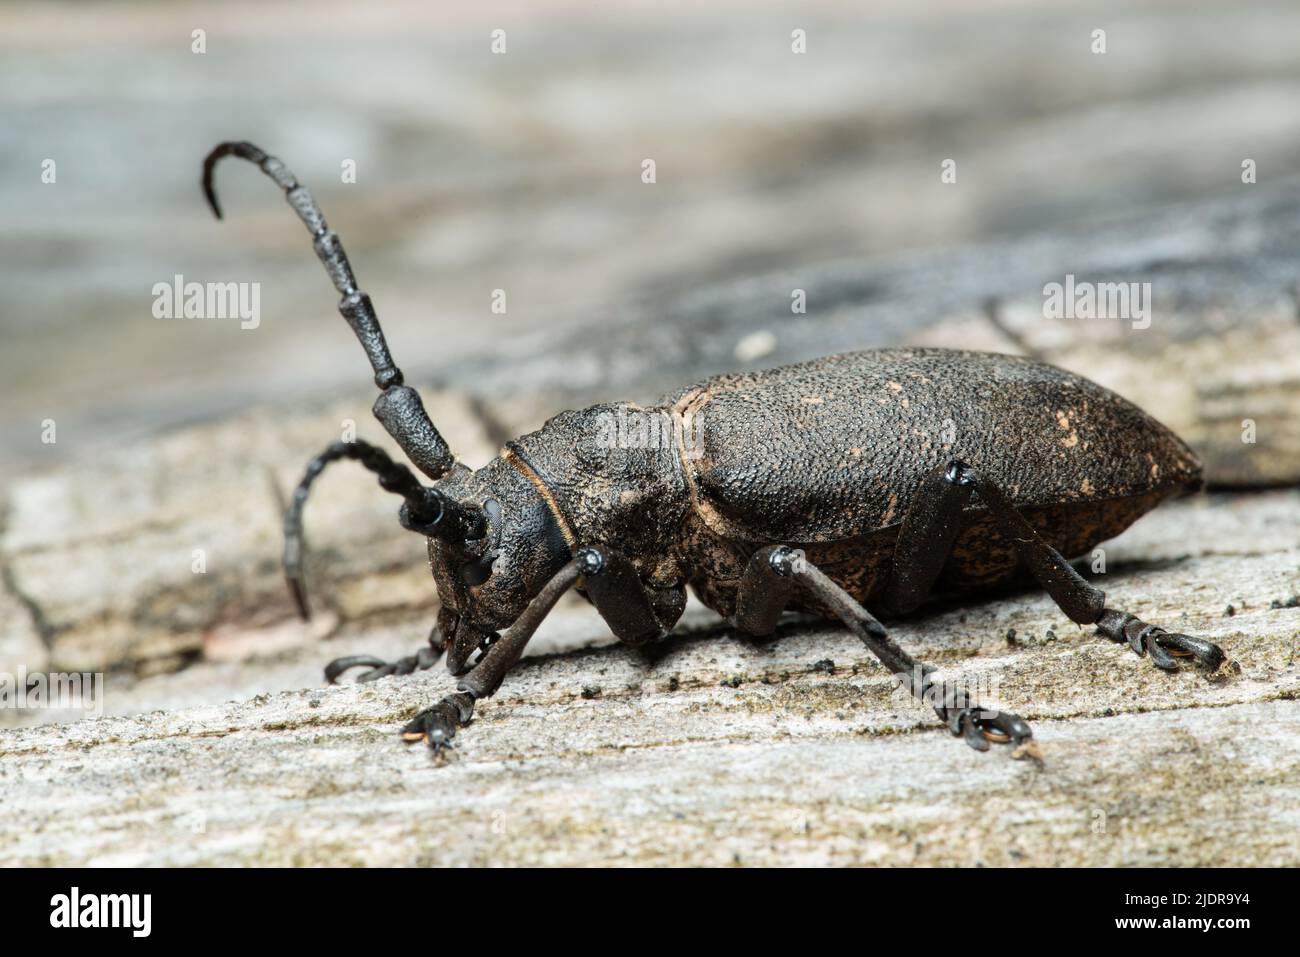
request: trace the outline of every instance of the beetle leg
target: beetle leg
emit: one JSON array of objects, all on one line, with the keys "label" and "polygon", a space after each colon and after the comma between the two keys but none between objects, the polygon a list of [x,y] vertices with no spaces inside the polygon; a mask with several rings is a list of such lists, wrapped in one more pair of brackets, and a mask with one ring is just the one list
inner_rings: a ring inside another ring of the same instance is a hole
[{"label": "beetle leg", "polygon": [[[641,583],[629,559],[612,549],[589,547],[580,550],[574,558],[544,586],[516,622],[486,649],[473,668],[461,678],[456,692],[416,715],[403,729],[402,737],[409,742],[425,740],[436,754],[442,755],[450,748],[457,728],[471,721],[475,701],[494,694],[509,670],[519,660],[528,641],[565,591],[582,578],[584,588],[615,635],[628,644],[639,645],[661,636],[677,619],[683,603],[671,595],[658,602]],[[369,671],[358,680],[382,676]],[[371,663],[342,658],[339,662]]]},{"label": "beetle leg", "polygon": [[1179,669],[1174,657],[1193,657],[1202,664],[1212,669],[1220,668],[1226,657],[1221,648],[1210,642],[1187,635],[1167,632],[1162,628],[1148,624],[1128,613],[1107,608],[1096,624],[1098,633],[1119,643],[1128,643],[1137,655],[1149,655],[1156,666],[1171,671]]},{"label": "beetle leg", "polygon": [[905,683],[914,696],[932,706],[940,719],[948,723],[951,730],[977,750],[987,750],[990,742],[1015,744],[1016,756],[1036,754],[1031,742],[1032,731],[1027,722],[1015,715],[982,709],[962,690],[934,680],[933,669],[916,661],[891,639],[883,625],[858,602],[806,558],[802,551],[785,546],[768,546],[753,555],[742,577],[734,624],[759,635],[770,633],[798,586],[803,588],[841,620],[898,679]]},{"label": "beetle leg", "polygon": [[1006,498],[994,482],[976,470],[956,461],[949,466],[968,478],[1007,538],[1013,542],[1021,561],[1071,620],[1082,625],[1096,625],[1098,633],[1117,642],[1127,642],[1138,655],[1148,655],[1155,666],[1167,671],[1179,670],[1173,654],[1192,656],[1207,668],[1216,669],[1227,659],[1225,653],[1213,643],[1186,635],[1168,633],[1162,628],[1150,625],[1125,612],[1105,607],[1105,593],[1085,580],[1061,554],[1043,539]]},{"label": "beetle leg", "polygon": [[426,741],[436,756],[445,756],[447,750],[454,748],[453,739],[457,727],[468,723],[472,717],[475,696],[466,692],[457,692],[442,699],[434,705],[418,713],[402,730],[402,738],[409,742]]},{"label": "beetle leg", "polygon": [[794,550],[782,546],[769,546],[752,555],[741,577],[734,614],[731,620],[732,625],[746,634],[759,637],[771,635],[775,630],[778,622],[794,595],[796,582],[790,573],[789,564],[793,560]]},{"label": "beetle leg", "polygon": [[913,497],[899,532],[892,558],[889,577],[882,599],[886,610],[902,614],[912,611],[924,601],[948,558],[961,525],[961,513],[971,498],[972,484],[961,463],[955,461],[943,468],[937,469],[925,477]]},{"label": "beetle leg", "polygon": [[685,604],[685,593],[680,589],[649,589],[642,583],[634,566],[621,552],[601,546],[589,546],[578,551],[576,557],[582,577],[582,587],[612,632],[620,641],[634,647],[641,647],[661,638],[675,625]]},{"label": "beetle leg", "polygon": [[431,630],[427,644],[423,646],[413,655],[405,656],[394,662],[387,662],[380,658],[369,655],[356,655],[340,657],[329,663],[324,670],[327,683],[334,684],[343,673],[352,668],[365,666],[370,669],[358,676],[357,683],[365,683],[391,674],[406,675],[418,670],[427,670],[437,663],[443,653],[445,641],[436,623]]},{"label": "beetle leg", "polygon": [[507,673],[518,661],[525,647],[541,623],[567,589],[575,584],[580,574],[579,560],[572,560],[552,578],[533,599],[517,620],[486,651],[473,668],[461,677],[456,692],[417,714],[402,730],[403,739],[409,742],[425,740],[436,755],[443,755],[450,746],[457,727],[467,724],[472,718],[474,703],[495,693]]}]

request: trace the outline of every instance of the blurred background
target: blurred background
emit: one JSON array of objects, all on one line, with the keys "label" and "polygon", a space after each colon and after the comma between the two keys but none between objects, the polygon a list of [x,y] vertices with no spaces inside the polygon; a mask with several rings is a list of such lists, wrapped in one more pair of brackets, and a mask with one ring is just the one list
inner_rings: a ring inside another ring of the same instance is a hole
[{"label": "blurred background", "polygon": [[[1296,174],[1300,164],[1300,8],[1293,3],[1187,2],[1039,3],[1010,0],[906,0],[902,2],[521,3],[100,3],[7,3],[0,7],[0,327],[0,468],[28,470],[271,400],[311,401],[369,383],[368,370],[302,230],[272,184],[245,163],[225,163],[218,178],[227,221],[212,220],[197,188],[201,158],[220,139],[249,139],[280,156],[315,193],[377,305],[397,360],[411,377],[500,403],[504,431],[541,421],[547,402],[651,397],[687,376],[905,339],[997,296],[1011,303],[1000,328],[1021,351],[1049,351],[1015,330],[1017,295],[1037,314],[1042,284],[1092,267],[1174,282],[1162,304],[1166,314],[1189,307],[1212,324],[1294,322]],[[190,281],[261,282],[262,325],[153,319],[151,287],[179,273]],[[960,325],[948,344],[1005,345]],[[790,289],[808,290],[808,316],[789,315]],[[1122,339],[1106,348],[1141,352],[1144,339],[1115,327]],[[1242,185],[1241,161],[1257,161],[1259,185]],[[940,183],[940,163],[956,159],[957,183]],[[58,422],[58,443],[42,444],[42,420]],[[492,290],[507,291],[507,314],[491,312]],[[792,30],[806,31],[806,54],[792,53]],[[492,30],[505,30],[506,53],[492,53]],[[658,166],[653,186],[640,178],[645,158]],[[1095,29],[1106,30],[1106,53],[1092,53]],[[356,183],[341,182],[344,161],[355,161]],[[56,161],[56,182],[41,181],[47,159]]]}]

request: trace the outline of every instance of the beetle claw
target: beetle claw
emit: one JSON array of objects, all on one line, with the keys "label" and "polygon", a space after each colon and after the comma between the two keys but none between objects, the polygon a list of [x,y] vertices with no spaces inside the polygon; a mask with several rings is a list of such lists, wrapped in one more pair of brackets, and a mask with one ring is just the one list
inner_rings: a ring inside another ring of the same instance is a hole
[{"label": "beetle claw", "polygon": [[1172,654],[1179,657],[1190,656],[1206,667],[1217,670],[1227,657],[1220,647],[1206,640],[1178,633],[1165,633],[1156,637],[1157,643],[1168,650]]},{"label": "beetle claw", "polygon": [[969,707],[952,712],[948,717],[949,728],[953,735],[962,737],[969,746],[978,751],[990,750],[990,743],[1010,744],[1019,749],[1032,739],[1032,730],[1025,720],[1011,713],[986,711],[977,707]]},{"label": "beetle claw", "polygon": [[1173,657],[1161,644],[1159,639],[1164,635],[1163,629],[1154,626],[1149,626],[1142,632],[1142,640],[1154,666],[1166,671],[1176,671],[1180,668]]},{"label": "beetle claw", "polygon": [[1098,632],[1113,641],[1127,644],[1138,656],[1149,655],[1153,664],[1165,671],[1176,671],[1180,669],[1175,657],[1192,657],[1201,664],[1211,669],[1218,669],[1227,658],[1220,647],[1209,641],[1179,633],[1168,633],[1162,628],[1149,624],[1125,612],[1105,608],[1097,624]]}]

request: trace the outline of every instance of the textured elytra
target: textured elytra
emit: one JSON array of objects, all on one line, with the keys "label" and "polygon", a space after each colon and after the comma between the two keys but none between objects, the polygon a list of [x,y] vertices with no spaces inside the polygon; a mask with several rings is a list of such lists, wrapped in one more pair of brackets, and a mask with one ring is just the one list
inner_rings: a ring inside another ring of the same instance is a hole
[{"label": "textured elytra", "polygon": [[856,536],[900,522],[911,494],[926,473],[957,457],[992,476],[1016,506],[1058,506],[1186,489],[1199,481],[1199,462],[1178,438],[1131,403],[1085,379],[1033,360],[987,353],[900,349],[846,354],[758,373],[717,377],[680,396],[704,419],[705,451],[695,472],[699,507],[712,531],[734,538],[826,543]]},{"label": "textured elytra", "polygon": [[[670,626],[687,583],[716,611],[732,614],[738,580],[750,555],[767,544],[797,544],[857,599],[870,603],[884,581],[897,530],[924,475],[958,457],[995,480],[1046,540],[1071,558],[1117,534],[1162,500],[1200,484],[1199,463],[1184,443],[1139,408],[1084,378],[1020,357],[934,349],[894,349],[845,354],[755,373],[718,376],[675,394],[653,409],[608,405],[560,413],[476,474],[461,470],[443,486],[451,495],[477,504],[505,489],[503,521],[488,545],[501,553],[494,575],[480,586],[466,587],[455,574],[462,557],[436,541],[430,547],[443,602],[488,628],[512,622],[530,596],[580,546],[596,544],[616,548],[633,561]],[[963,528],[935,591],[940,593],[994,585],[1016,572],[1016,554],[976,500],[963,513]],[[671,443],[654,433],[610,440],[609,421],[628,412],[670,420]],[[543,515],[555,521],[539,543]]]}]

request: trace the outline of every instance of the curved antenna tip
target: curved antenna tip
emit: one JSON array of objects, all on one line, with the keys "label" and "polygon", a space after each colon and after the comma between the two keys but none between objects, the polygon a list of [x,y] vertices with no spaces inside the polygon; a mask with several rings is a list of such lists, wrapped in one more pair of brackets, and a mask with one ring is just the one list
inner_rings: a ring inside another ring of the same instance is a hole
[{"label": "curved antenna tip", "polygon": [[223,215],[216,197],[212,181],[216,163],[225,156],[235,155],[260,165],[267,157],[266,153],[254,144],[242,141],[224,141],[215,146],[204,159],[203,164],[202,187],[209,206],[217,219],[222,219]]},{"label": "curved antenna tip", "polygon": [[217,220],[221,220],[224,218],[209,177],[205,176],[202,184],[205,197],[211,211]]}]

